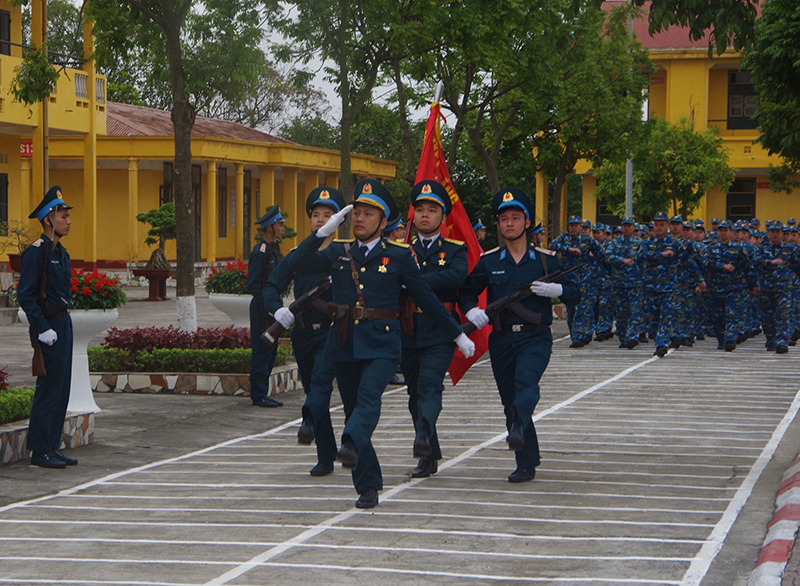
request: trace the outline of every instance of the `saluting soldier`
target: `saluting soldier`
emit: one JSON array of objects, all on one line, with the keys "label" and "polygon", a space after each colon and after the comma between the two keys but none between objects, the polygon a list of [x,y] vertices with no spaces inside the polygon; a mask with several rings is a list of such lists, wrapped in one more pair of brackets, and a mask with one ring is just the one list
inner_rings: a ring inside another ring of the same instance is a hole
[{"label": "saluting soldier", "polygon": [[59,186],[54,186],[45,195],[42,201],[30,215],[41,223],[43,232],[40,237],[22,252],[20,277],[17,294],[19,304],[25,313],[30,326],[31,343],[40,346],[46,374],[37,376],[26,447],[32,452],[31,464],[42,467],[60,469],[78,464],[77,459],[67,457],[59,451],[63,426],[70,393],[73,340],[72,322],[69,313],[71,298],[71,263],[69,255],[61,242],[62,238],[69,234],[71,226],[70,206],[65,203]]},{"label": "saluting soldier", "polygon": [[[337,446],[330,415],[330,400],[333,388],[334,371],[332,362],[324,360],[324,351],[331,324],[326,305],[332,300],[330,291],[325,292],[297,316],[283,306],[282,293],[294,280],[294,297],[299,298],[328,277],[328,273],[308,274],[297,273],[291,269],[291,259],[296,251],[292,249],[272,272],[265,287],[265,303],[268,311],[286,328],[296,323],[291,335],[292,350],[297,362],[299,375],[306,397],[302,410],[302,423],[298,433],[298,443],[309,446],[316,439],[317,463],[310,471],[311,476],[324,476],[333,472]],[[306,208],[312,230],[322,227],[333,214],[345,207],[343,195],[335,188],[324,186],[313,189],[307,197]],[[333,239],[331,234],[321,245],[322,250],[331,244]]]},{"label": "saluting soldier", "polygon": [[[356,185],[354,203],[333,215],[327,223],[301,242],[292,258],[291,269],[298,272],[331,273],[333,301],[329,307],[335,321],[327,340],[325,359],[333,362],[346,416],[346,421],[337,458],[345,468],[351,469],[355,488],[359,495],[356,508],[372,508],[378,505],[378,492],[383,486],[381,469],[370,438],[380,417],[381,397],[401,357],[401,341],[398,307],[402,286],[406,287],[414,303],[469,357],[474,353],[474,344],[462,331],[460,325],[445,309],[421,274],[407,245],[380,237],[388,219],[396,216],[397,207],[388,189],[375,179],[363,179]],[[336,240],[326,249],[318,250],[326,238],[334,232],[353,208],[352,229],[356,239]]]},{"label": "saluting soldier", "polygon": [[[552,315],[551,298],[558,297],[569,307],[576,305],[580,299],[580,287],[568,278],[562,283],[533,283],[530,290],[535,294],[520,302],[515,309],[496,317],[488,342],[493,372],[505,413],[509,448],[515,451],[517,469],[509,475],[508,480],[515,483],[532,480],[541,461],[538,440],[532,416],[540,395],[539,382],[549,362],[552,349]],[[545,249],[528,247],[526,236],[533,214],[533,206],[527,195],[519,189],[502,189],[493,196],[492,211],[498,222],[498,230],[506,245],[485,252],[473,269],[459,294],[459,308],[478,329],[490,322],[485,310],[477,307],[479,295],[486,289],[489,304],[506,296],[522,286],[563,267],[553,252]]]},{"label": "saluting soldier", "polygon": [[268,396],[270,388],[270,378],[277,352],[277,344],[270,348],[261,338],[261,334],[275,320],[269,313],[265,301],[264,290],[270,274],[282,259],[279,243],[285,232],[284,219],[280,212],[279,205],[274,205],[255,223],[262,228],[262,238],[254,247],[250,254],[246,290],[253,296],[249,310],[251,346],[250,379],[250,396],[253,406],[264,407],[280,407],[283,403]]},{"label": "saluting soldier", "polygon": [[[412,454],[420,460],[412,473],[413,478],[427,477],[437,472],[442,455],[435,425],[442,407],[443,380],[453,357],[456,345],[451,336],[423,311],[409,303],[401,305],[409,312],[406,316],[401,313],[403,347],[401,365],[409,396],[408,408],[413,420],[416,434]],[[440,231],[443,221],[453,207],[446,189],[437,181],[427,180],[414,185],[411,194],[411,202],[414,209],[413,223],[418,235],[411,241],[411,248],[424,278],[446,310],[458,321],[455,307],[458,291],[468,276],[467,248],[463,242],[442,237]]]}]

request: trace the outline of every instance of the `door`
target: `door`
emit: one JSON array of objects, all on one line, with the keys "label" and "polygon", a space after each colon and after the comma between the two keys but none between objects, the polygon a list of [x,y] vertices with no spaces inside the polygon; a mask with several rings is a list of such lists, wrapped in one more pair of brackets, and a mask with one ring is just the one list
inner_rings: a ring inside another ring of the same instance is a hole
[{"label": "door", "polygon": [[750,220],[755,217],[756,191],[756,180],[753,178],[737,178],[728,190],[726,205],[727,218],[734,222],[738,220]]}]

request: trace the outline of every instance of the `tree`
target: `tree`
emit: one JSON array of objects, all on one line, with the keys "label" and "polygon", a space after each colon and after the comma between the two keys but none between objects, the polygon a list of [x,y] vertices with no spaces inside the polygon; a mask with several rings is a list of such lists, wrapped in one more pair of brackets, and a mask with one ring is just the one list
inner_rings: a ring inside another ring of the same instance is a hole
[{"label": "tree", "polygon": [[751,69],[754,86],[758,94],[755,116],[758,121],[761,134],[758,140],[770,154],[783,156],[784,160],[782,165],[770,169],[769,174],[773,190],[791,192],[791,188],[800,186],[796,176],[800,174],[800,84],[800,13],[795,0],[767,0],[762,6],[762,15],[756,22],[754,43],[745,53],[741,68]]},{"label": "tree", "polygon": [[[728,166],[728,153],[714,126],[697,133],[693,124],[684,118],[677,124],[672,124],[661,117],[647,122],[644,139],[633,154],[634,182],[634,213],[641,219],[649,219],[658,211],[667,211],[684,216],[690,215],[711,187],[718,186],[724,190],[734,181],[736,170]],[[625,165],[622,161],[604,163],[596,168],[597,186],[595,196],[605,201],[617,215],[624,215],[625,203]]]},{"label": "tree", "polygon": [[152,254],[145,268],[150,269],[172,269],[165,256],[166,241],[176,237],[175,203],[167,201],[158,208],[144,213],[139,213],[136,217],[137,221],[141,223],[150,224],[145,242],[149,246],[158,245]]},{"label": "tree", "polygon": [[170,104],[175,137],[174,177],[176,218],[178,323],[181,329],[194,331],[197,327],[196,310],[194,294],[194,203],[191,187],[191,134],[196,114],[196,104],[208,99],[210,95],[237,96],[249,91],[249,81],[256,77],[264,65],[263,52],[258,48],[264,34],[262,27],[262,11],[276,10],[276,5],[267,0],[207,0],[203,2],[188,0],[93,0],[89,5],[89,16],[94,22],[100,63],[116,54],[129,54],[136,51],[153,51],[162,58],[153,64],[170,88]]}]

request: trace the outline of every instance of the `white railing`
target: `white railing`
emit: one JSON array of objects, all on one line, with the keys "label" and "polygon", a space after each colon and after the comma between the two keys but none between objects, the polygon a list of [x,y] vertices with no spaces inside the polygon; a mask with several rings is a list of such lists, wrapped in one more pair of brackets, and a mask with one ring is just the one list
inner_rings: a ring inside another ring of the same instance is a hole
[{"label": "white railing", "polygon": [[106,99],[105,94],[105,80],[101,78],[97,78],[95,86],[96,86],[96,99],[97,103],[101,104],[105,103]]},{"label": "white railing", "polygon": [[87,75],[80,73],[74,72],[75,93],[76,99],[88,100],[87,83]]}]

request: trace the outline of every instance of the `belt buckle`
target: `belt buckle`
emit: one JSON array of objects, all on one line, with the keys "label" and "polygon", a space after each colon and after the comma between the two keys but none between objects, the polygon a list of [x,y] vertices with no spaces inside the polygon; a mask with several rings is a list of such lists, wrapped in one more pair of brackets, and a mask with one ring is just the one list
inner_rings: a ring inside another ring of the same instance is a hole
[{"label": "belt buckle", "polygon": [[364,319],[364,312],[365,308],[363,306],[357,305],[353,307],[353,319],[356,320],[360,320]]},{"label": "belt buckle", "polygon": [[512,324],[512,332],[521,332],[522,330],[522,325],[520,324]]},{"label": "belt buckle", "polygon": [[313,331],[314,329],[315,331],[320,329],[322,324],[318,323],[315,323],[311,326]]}]

